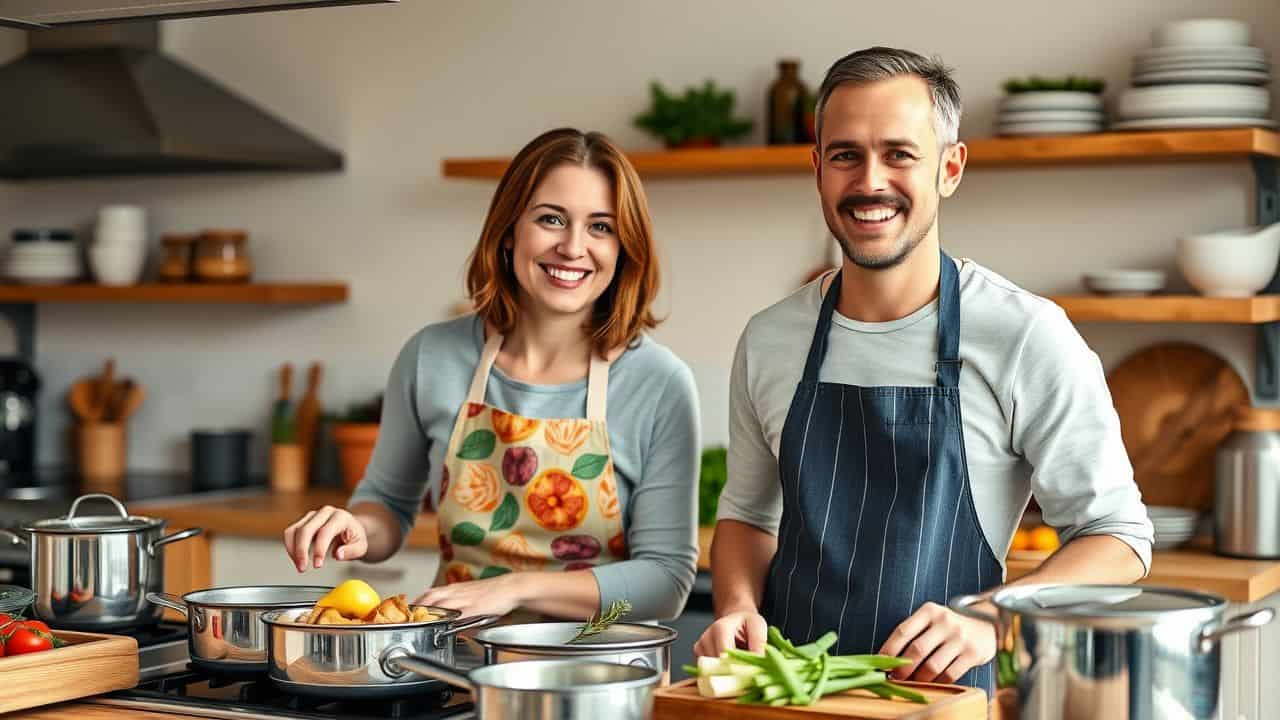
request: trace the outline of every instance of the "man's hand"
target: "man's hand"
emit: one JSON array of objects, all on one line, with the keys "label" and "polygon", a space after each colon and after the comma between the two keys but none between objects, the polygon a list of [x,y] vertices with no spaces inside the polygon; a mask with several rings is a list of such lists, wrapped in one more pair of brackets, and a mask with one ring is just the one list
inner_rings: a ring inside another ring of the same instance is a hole
[{"label": "man's hand", "polygon": [[893,671],[894,678],[928,682],[953,683],[971,669],[989,661],[995,656],[997,640],[994,627],[987,622],[963,616],[941,605],[929,602],[925,604],[900,624],[887,639],[879,652],[886,655],[904,657],[914,664]]},{"label": "man's hand", "polygon": [[704,632],[694,646],[695,656],[719,657],[722,652],[731,648],[740,647],[752,652],[763,652],[767,637],[767,623],[759,613],[750,611],[742,611],[727,614],[719,618]]}]

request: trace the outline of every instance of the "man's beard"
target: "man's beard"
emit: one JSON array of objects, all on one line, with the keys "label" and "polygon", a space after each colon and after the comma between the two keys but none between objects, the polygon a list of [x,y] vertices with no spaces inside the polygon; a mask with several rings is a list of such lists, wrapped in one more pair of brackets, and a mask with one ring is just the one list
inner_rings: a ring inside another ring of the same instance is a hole
[{"label": "man's beard", "polygon": [[[832,223],[828,223],[829,229],[840,245],[845,256],[857,266],[871,270],[886,270],[900,265],[927,236],[937,217],[937,204],[933,214],[922,226],[915,226],[909,222],[889,253],[884,255],[874,255],[862,252],[837,229]],[[895,195],[877,195],[873,196],[851,196],[841,200],[836,209],[837,215],[842,215],[861,205],[889,205],[897,207],[900,212],[910,217],[911,205],[906,199]]]}]

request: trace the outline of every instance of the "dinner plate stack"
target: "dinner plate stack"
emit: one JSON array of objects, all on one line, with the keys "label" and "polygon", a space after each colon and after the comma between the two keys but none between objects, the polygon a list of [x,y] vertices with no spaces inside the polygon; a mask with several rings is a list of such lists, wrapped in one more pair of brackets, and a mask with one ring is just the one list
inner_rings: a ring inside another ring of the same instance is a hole
[{"label": "dinner plate stack", "polygon": [[1275,127],[1276,123],[1269,118],[1270,94],[1266,87],[1271,81],[1269,58],[1264,50],[1250,45],[1250,27],[1246,22],[1224,19],[1191,19],[1168,23],[1151,32],[1152,46],[1135,55],[1132,78],[1134,87],[1127,90],[1117,99],[1112,129],[1161,129],[1239,127]]},{"label": "dinner plate stack", "polygon": [[1163,550],[1175,548],[1184,544],[1194,536],[1199,520],[1199,514],[1194,510],[1178,507],[1149,506],[1147,510],[1154,527],[1155,540],[1153,545],[1154,549]]},{"label": "dinner plate stack", "polygon": [[4,276],[13,281],[28,284],[57,284],[69,282],[79,278],[83,272],[77,245],[70,230],[15,230],[12,237],[14,241],[5,259]]},{"label": "dinner plate stack", "polygon": [[996,126],[996,134],[1005,136],[1026,135],[1047,135],[1098,132],[1103,129],[1105,121],[1102,97],[1095,93],[1072,91],[1033,91],[1009,94],[1002,99]]}]

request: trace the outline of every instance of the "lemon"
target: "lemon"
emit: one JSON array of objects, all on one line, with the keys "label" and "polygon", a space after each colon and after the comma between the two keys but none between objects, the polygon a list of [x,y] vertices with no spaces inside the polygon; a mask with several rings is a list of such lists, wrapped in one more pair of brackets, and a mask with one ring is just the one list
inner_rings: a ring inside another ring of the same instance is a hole
[{"label": "lemon", "polygon": [[381,600],[377,592],[366,582],[356,579],[350,579],[339,584],[317,602],[317,606],[324,607],[332,607],[349,619],[363,618],[379,606]]},{"label": "lemon", "polygon": [[1031,531],[1031,539],[1030,537],[1032,549],[1040,551],[1052,551],[1057,549],[1060,545],[1060,540],[1056,532],[1053,528],[1045,526],[1040,526]]}]

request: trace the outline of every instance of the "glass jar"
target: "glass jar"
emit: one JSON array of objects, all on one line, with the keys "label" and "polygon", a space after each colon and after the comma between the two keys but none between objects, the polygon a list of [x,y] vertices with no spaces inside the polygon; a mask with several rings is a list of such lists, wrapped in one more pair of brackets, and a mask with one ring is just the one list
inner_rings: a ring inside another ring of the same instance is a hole
[{"label": "glass jar", "polygon": [[201,235],[198,242],[194,266],[196,277],[202,281],[217,282],[248,282],[252,274],[252,262],[247,248],[248,236],[247,232],[240,230],[206,230]]},{"label": "glass jar", "polygon": [[199,236],[194,234],[184,234],[172,233],[163,235],[161,239],[162,252],[158,267],[158,280],[165,282],[185,282],[192,278],[192,257],[195,244]]}]

